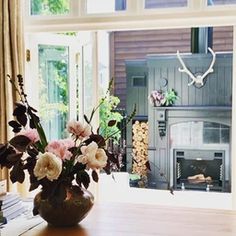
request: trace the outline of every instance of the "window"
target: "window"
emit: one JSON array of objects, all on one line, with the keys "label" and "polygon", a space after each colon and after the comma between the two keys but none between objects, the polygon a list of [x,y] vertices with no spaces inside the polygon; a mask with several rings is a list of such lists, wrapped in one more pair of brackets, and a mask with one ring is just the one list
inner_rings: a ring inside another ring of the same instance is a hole
[{"label": "window", "polygon": [[[27,90],[30,97],[30,101],[33,101],[32,105],[38,109],[42,124],[49,140],[63,138],[67,136],[66,125],[69,120],[74,119],[84,120],[83,115],[86,114],[89,118],[93,108],[98,105],[98,99],[105,94],[110,79],[109,74],[109,33],[103,31],[96,33],[86,32],[60,34],[46,33],[32,33],[29,37],[29,48],[32,53],[31,60],[29,64],[30,74],[27,79],[26,84],[29,89]],[[34,87],[34,91],[30,90],[30,87]],[[95,58],[99,59],[96,65]],[[33,81],[31,78],[35,78]]]},{"label": "window", "polygon": [[219,123],[208,122],[196,121],[192,121],[190,122],[184,122],[171,125],[171,146],[174,147],[187,146],[191,146],[198,147],[202,145],[217,144],[229,144],[230,142],[230,127]]},{"label": "window", "polygon": [[186,7],[187,5],[187,0],[145,0],[145,7],[146,9],[159,8],[165,8],[182,7]]},{"label": "window", "polygon": [[31,15],[65,15],[69,13],[69,8],[70,10],[69,4],[70,6],[70,0],[59,0],[55,1],[45,0],[31,0],[30,5],[30,11]]},{"label": "window", "polygon": [[126,0],[87,0],[87,12],[88,14],[101,13],[111,13],[117,11],[126,10]]},{"label": "window", "polygon": [[63,46],[45,45],[38,45],[39,61],[39,96],[40,100],[39,107],[39,113],[42,120],[42,124],[49,140],[63,138],[66,136],[65,132],[65,128],[68,117],[68,108],[69,102],[68,98],[69,92],[68,88],[69,66],[69,52],[68,47]]},{"label": "window", "polygon": [[[77,103],[78,99],[76,93],[79,75],[76,72],[76,56],[79,50],[77,37],[71,35],[40,33],[28,35],[29,46],[28,44],[31,54],[31,59],[28,64],[30,71],[30,75],[26,79],[26,90],[32,105],[34,107],[39,111],[39,115],[48,140],[53,140],[67,137],[66,125],[69,119],[75,119],[78,112]],[[31,89],[33,86],[34,90]]]},{"label": "window", "polygon": [[230,131],[229,126],[224,125],[217,123],[208,122],[204,122],[203,131],[203,143],[209,143],[207,144],[214,143],[229,143],[229,133]]},{"label": "window", "polygon": [[208,0],[208,6],[221,5],[236,4],[236,0]]}]

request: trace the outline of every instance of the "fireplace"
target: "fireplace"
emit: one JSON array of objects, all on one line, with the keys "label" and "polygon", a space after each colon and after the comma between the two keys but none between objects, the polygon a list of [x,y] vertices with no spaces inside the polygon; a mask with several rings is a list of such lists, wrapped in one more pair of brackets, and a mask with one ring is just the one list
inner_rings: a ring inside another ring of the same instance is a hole
[{"label": "fireplace", "polygon": [[[152,182],[156,182],[159,189],[166,189],[166,185],[173,186],[175,190],[181,190],[181,188],[188,190],[212,191],[231,192],[231,155],[230,151],[231,129],[231,109],[222,107],[156,107],[153,112],[154,116],[149,119],[149,142],[148,157],[151,164],[151,169],[150,178]],[[159,121],[166,122],[165,136],[160,135],[158,125]],[[164,119],[159,115],[164,113]],[[190,182],[191,177],[194,179]],[[164,174],[164,179],[162,173]]]},{"label": "fireplace", "polygon": [[174,149],[174,188],[183,190],[188,189],[198,190],[213,191],[225,191],[225,152],[222,150],[201,150],[179,149]]},{"label": "fireplace", "polygon": [[224,119],[219,120],[213,119],[213,115],[206,120],[196,121],[185,120],[180,117],[168,120],[173,122],[170,126],[169,138],[170,148],[170,158],[172,159],[171,176],[172,182],[174,189],[190,190],[216,191],[229,192],[230,188],[230,126],[225,124],[221,123]]}]

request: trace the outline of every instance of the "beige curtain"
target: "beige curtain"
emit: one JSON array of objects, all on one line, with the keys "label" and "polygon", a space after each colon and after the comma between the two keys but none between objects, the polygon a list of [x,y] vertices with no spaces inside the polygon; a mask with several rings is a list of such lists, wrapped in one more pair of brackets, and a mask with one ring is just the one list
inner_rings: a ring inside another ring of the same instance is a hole
[{"label": "beige curtain", "polygon": [[[12,136],[12,132],[8,125],[8,121],[12,119],[12,114],[14,102],[16,101],[17,95],[13,88],[8,80],[7,75],[8,73],[14,80],[17,74],[23,74],[24,70],[24,54],[23,41],[22,18],[22,10],[21,8],[23,4],[23,0],[0,0],[0,20],[1,24],[0,33],[0,143],[5,143]],[[2,170],[0,174],[0,179],[8,179],[8,170]],[[8,187],[10,187],[9,182],[8,180]]]}]

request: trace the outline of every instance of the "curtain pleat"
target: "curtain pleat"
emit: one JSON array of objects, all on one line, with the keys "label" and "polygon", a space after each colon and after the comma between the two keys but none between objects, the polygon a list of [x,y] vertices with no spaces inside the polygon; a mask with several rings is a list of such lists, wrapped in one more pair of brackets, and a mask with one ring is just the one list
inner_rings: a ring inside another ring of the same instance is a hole
[{"label": "curtain pleat", "polygon": [[[7,75],[9,74],[12,79],[16,79],[17,74],[22,74],[24,77],[24,44],[23,25],[22,12],[23,0],[0,0],[0,12],[1,10],[0,19],[1,24],[0,33],[0,143],[5,143],[11,138],[13,134],[9,126],[8,127],[8,122],[13,118],[12,115],[14,104],[17,100],[17,94],[11,85],[8,79]],[[8,179],[8,172],[6,169],[0,170],[0,179]],[[9,179],[8,181],[8,190],[12,189]],[[21,188],[16,187],[19,191]]]}]

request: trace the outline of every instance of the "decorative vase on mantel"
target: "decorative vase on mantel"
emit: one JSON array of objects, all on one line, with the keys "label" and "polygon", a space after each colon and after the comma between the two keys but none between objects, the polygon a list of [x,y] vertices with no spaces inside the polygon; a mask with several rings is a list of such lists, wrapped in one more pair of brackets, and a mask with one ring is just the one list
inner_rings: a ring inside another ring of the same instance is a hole
[{"label": "decorative vase on mantel", "polygon": [[67,193],[66,199],[61,203],[56,205],[52,205],[48,199],[42,199],[42,192],[40,192],[35,196],[34,201],[34,214],[39,214],[50,226],[61,227],[65,227],[74,226],[78,224],[78,223],[85,218],[91,209],[94,203],[94,198],[91,192],[82,188],[80,193],[74,191],[71,188]]}]

